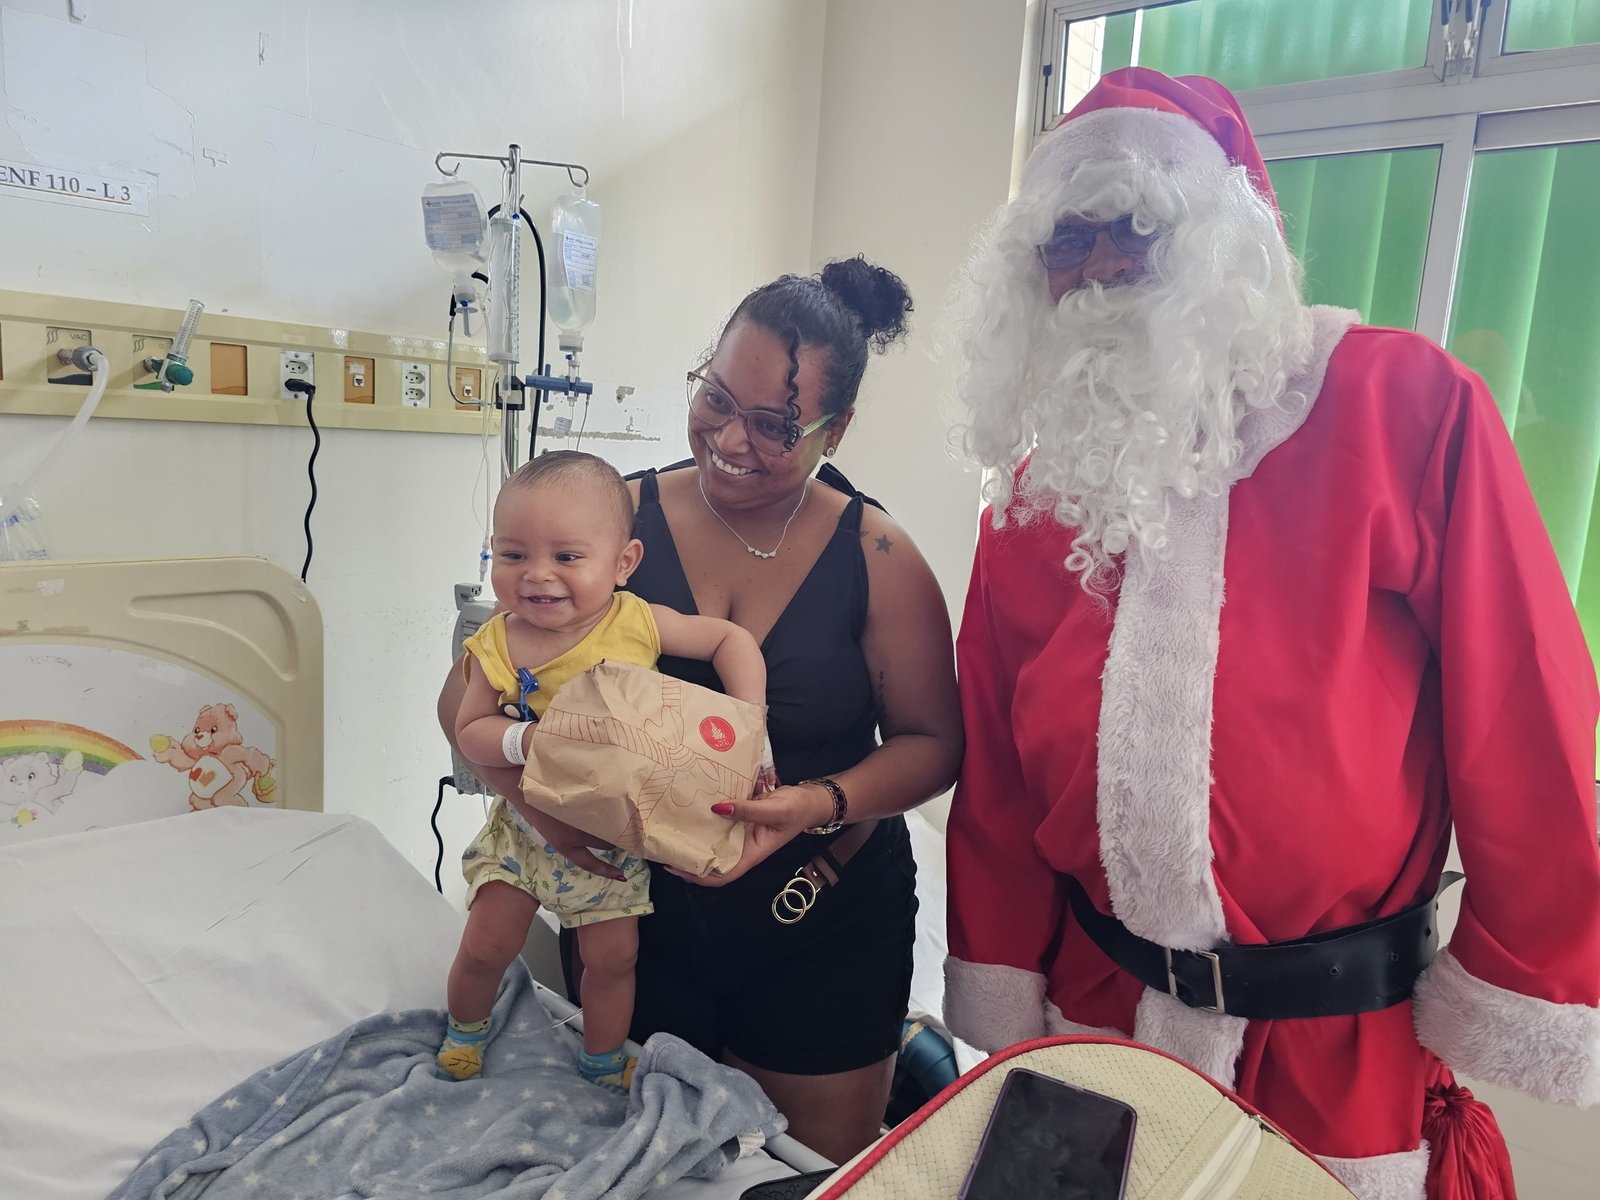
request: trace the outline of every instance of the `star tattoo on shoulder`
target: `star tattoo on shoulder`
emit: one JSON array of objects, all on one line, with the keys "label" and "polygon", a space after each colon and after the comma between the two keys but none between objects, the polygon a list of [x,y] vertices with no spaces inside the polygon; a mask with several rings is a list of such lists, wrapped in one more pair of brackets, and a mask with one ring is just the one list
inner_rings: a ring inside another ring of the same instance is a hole
[{"label": "star tattoo on shoulder", "polygon": [[876,550],[887,553],[893,546],[892,540],[886,535],[876,537]]}]

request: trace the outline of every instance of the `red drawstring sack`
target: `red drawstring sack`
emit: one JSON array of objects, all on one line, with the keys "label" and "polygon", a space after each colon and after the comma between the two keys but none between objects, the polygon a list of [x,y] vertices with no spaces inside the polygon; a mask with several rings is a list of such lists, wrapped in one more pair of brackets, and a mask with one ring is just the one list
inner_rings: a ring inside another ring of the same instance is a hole
[{"label": "red drawstring sack", "polygon": [[1426,1184],[1427,1200],[1517,1200],[1509,1152],[1502,1133],[1490,1108],[1456,1083],[1452,1072],[1438,1063],[1426,1090],[1422,1133],[1430,1147]]}]

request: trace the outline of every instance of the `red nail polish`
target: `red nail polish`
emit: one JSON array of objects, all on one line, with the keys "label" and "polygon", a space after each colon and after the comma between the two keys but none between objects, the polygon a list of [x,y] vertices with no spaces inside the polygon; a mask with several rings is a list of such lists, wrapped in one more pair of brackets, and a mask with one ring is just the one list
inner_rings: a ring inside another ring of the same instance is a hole
[{"label": "red nail polish", "polygon": [[711,810],[714,814],[725,817],[732,816],[734,812],[734,807],[732,803],[726,802],[711,805]]}]

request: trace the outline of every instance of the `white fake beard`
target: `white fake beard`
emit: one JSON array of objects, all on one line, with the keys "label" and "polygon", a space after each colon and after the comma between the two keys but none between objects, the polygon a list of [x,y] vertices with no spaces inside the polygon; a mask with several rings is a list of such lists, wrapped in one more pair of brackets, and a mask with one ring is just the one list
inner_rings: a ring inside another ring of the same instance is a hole
[{"label": "white fake beard", "polygon": [[1165,550],[1168,490],[1184,497],[1219,493],[1239,453],[1236,428],[1246,408],[1233,398],[1230,345],[1217,331],[1176,331],[1151,320],[1160,288],[1148,279],[1107,289],[1091,283],[1064,297],[1056,308],[1043,314],[1032,355],[1030,410],[1036,415],[1033,455],[1018,489],[1026,511],[1049,516],[1077,533],[1066,565],[1094,591],[1108,590],[1122,574],[1116,562],[1134,541],[1155,554],[1143,556],[1149,562]]},{"label": "white fake beard", "polygon": [[[1091,282],[1052,302],[1035,250],[1064,209],[1058,194],[1021,197],[999,213],[954,294],[958,339],[957,393],[971,418],[961,430],[967,454],[994,473],[984,489],[997,524],[1049,517],[1075,533],[1066,565],[1094,595],[1111,593],[1123,578],[1123,551],[1138,543],[1133,570],[1147,570],[1162,558],[1170,497],[1222,493],[1240,454],[1237,431],[1245,414],[1284,402],[1286,382],[1310,354],[1310,311],[1301,299],[1301,271],[1278,234],[1275,217],[1240,169],[1176,179],[1146,170],[1129,194],[1111,165],[1110,184],[1089,186],[1091,196],[1110,188],[1108,200],[1065,207],[1105,214],[1137,205],[1154,223],[1174,226],[1151,250],[1145,277],[1109,289]],[[1027,466],[1013,492],[1013,472],[1026,458]]]},{"label": "white fake beard", "polygon": [[[1009,520],[1053,519],[1076,534],[1066,564],[1089,592],[1106,595],[1123,579],[1123,553],[1137,542],[1136,570],[1153,567],[1166,547],[1169,498],[1221,493],[1241,453],[1236,432],[1247,412],[1280,404],[1286,383],[1310,353],[1311,314],[1300,296],[1301,273],[1278,232],[1275,216],[1239,169],[1176,174],[1118,160],[1080,166],[1074,178],[1050,193],[1022,196],[999,212],[957,289],[955,314],[961,354],[956,388],[970,415],[963,433],[967,454],[994,473],[985,489],[997,527]],[[1090,282],[1052,303],[1035,249],[1063,213],[1087,212],[1104,221],[1131,209],[1170,229],[1150,251],[1146,275],[1110,289]],[[1026,458],[1028,464],[1014,490],[1013,473]]]}]

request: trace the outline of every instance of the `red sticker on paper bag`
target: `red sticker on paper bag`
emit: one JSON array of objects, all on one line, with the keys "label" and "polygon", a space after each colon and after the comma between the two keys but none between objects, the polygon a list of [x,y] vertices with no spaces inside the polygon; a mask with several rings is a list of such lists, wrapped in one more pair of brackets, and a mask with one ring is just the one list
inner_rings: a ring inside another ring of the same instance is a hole
[{"label": "red sticker on paper bag", "polygon": [[705,743],[714,750],[724,752],[732,748],[736,740],[735,733],[727,721],[715,716],[707,716],[699,725],[700,734]]}]

